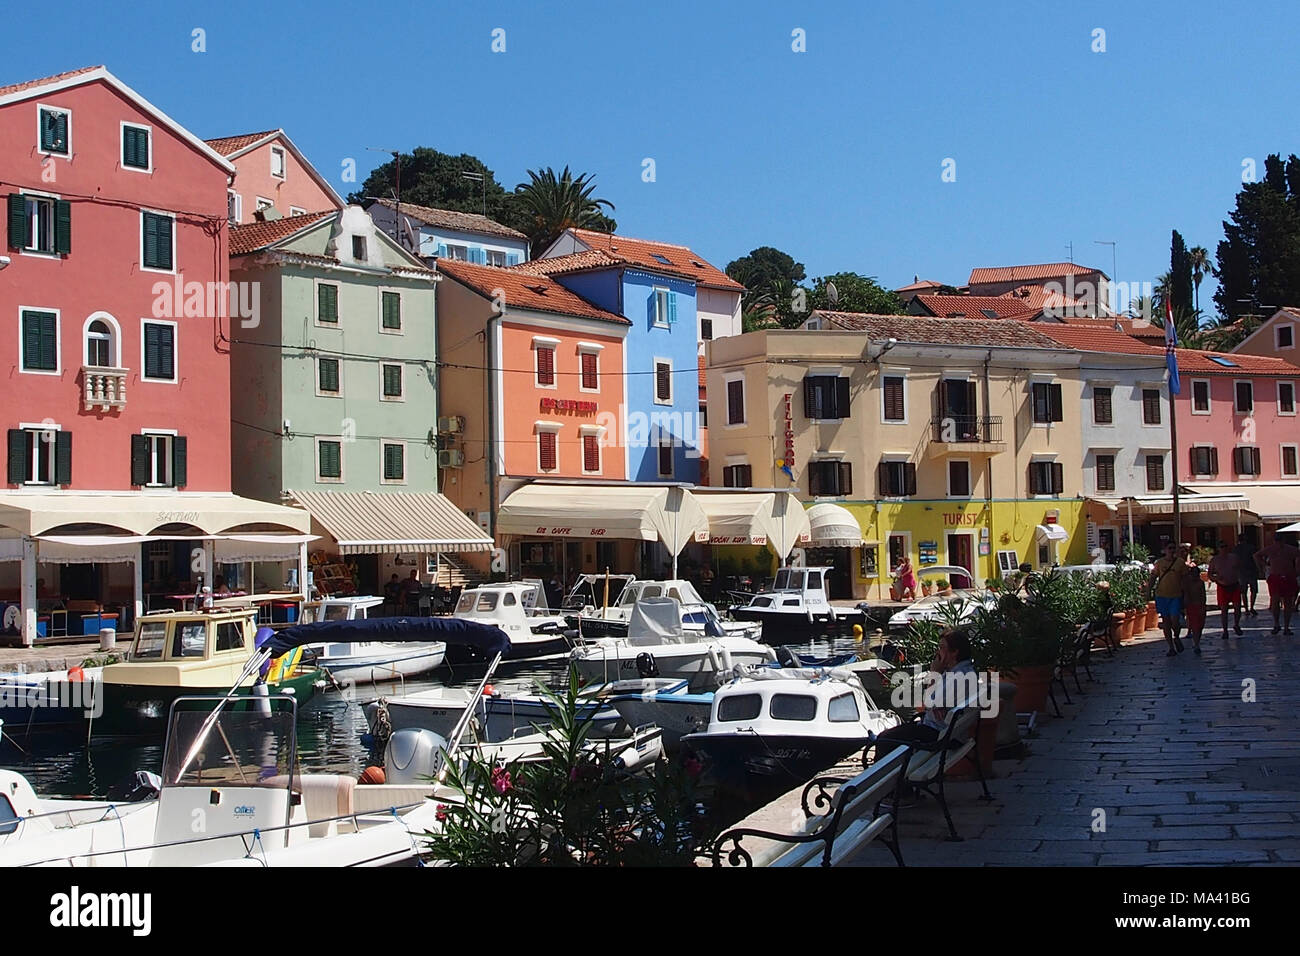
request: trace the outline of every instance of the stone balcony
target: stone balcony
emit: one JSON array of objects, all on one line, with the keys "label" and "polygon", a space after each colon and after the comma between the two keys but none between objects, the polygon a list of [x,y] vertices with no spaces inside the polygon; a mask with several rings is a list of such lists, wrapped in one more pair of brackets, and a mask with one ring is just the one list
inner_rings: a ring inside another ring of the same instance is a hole
[{"label": "stone balcony", "polygon": [[93,366],[83,366],[81,375],[84,406],[87,411],[97,408],[101,411],[124,408],[126,403],[126,381],[129,369]]}]

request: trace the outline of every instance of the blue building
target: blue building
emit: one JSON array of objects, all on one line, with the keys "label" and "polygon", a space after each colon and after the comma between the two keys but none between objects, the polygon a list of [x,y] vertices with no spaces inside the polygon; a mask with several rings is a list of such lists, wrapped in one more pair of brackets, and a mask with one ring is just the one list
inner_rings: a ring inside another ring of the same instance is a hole
[{"label": "blue building", "polygon": [[371,200],[367,207],[372,219],[381,230],[399,240],[403,247],[424,258],[429,265],[435,258],[448,258],[477,264],[504,267],[526,262],[529,257],[529,243],[524,234],[481,215],[404,203],[400,207],[400,221],[394,200]]}]

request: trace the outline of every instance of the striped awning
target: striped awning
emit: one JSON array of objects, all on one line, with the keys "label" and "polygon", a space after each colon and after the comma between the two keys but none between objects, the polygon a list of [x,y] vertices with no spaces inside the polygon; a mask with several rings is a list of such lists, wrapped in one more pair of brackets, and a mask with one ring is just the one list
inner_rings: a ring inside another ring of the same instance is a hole
[{"label": "striped awning", "polygon": [[494,541],[473,521],[441,494],[429,492],[370,492],[290,491],[291,497],[310,512],[312,519],[336,540],[340,554],[491,551]]},{"label": "striped awning", "polygon": [[806,512],[811,526],[812,547],[842,547],[855,548],[863,545],[863,535],[857,519],[847,509],[832,503],[820,503],[811,506]]}]

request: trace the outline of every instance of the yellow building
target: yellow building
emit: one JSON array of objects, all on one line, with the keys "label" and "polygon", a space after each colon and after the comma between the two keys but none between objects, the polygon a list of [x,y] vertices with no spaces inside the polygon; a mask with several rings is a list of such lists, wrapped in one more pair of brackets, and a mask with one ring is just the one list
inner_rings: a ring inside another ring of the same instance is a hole
[{"label": "yellow building", "polygon": [[1086,562],[1080,401],[1083,387],[1079,353],[1022,322],[814,312],[803,329],[760,331],[713,341],[708,347],[711,483],[739,487],[789,488],[810,504],[834,504],[850,515],[862,540],[850,542],[843,512],[823,508],[812,518],[814,539],[808,562],[834,564],[833,597],[887,598],[894,570],[905,555],[919,572],[934,564],[966,567],[977,586],[1026,561],[1036,567]]}]

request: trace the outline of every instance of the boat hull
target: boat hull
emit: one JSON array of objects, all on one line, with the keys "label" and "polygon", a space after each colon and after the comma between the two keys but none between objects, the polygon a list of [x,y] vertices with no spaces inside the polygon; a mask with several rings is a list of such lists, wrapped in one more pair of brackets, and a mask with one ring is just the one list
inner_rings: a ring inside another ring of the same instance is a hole
[{"label": "boat hull", "polygon": [[848,633],[855,624],[864,625],[866,618],[864,612],[854,609],[837,609],[833,612],[820,612],[810,616],[803,611],[791,612],[745,606],[731,609],[730,614],[735,620],[759,623],[762,629],[760,640],[765,643],[775,645],[805,643],[811,638],[838,633]]},{"label": "boat hull", "polygon": [[[583,678],[588,682],[609,683],[616,680],[638,677],[637,658],[645,652],[652,656],[661,677],[688,681],[691,691],[705,691],[713,689],[718,673],[713,657],[725,668],[726,661],[721,650],[710,656],[708,650],[711,645],[699,643],[647,646],[619,642],[608,645],[587,645],[576,650],[571,658]],[[731,649],[727,655],[732,665],[762,666],[772,660],[767,651]]]},{"label": "boat hull", "polygon": [[[512,651],[503,660],[512,661],[527,660],[567,653],[571,648],[570,639],[562,632],[535,635],[522,639],[511,636]],[[448,644],[445,661],[450,664],[461,664],[486,662],[485,656],[477,650],[466,645]]]},{"label": "boat hull", "polygon": [[423,674],[443,664],[448,647],[440,642],[426,644],[412,645],[391,644],[373,648],[365,653],[332,657],[324,656],[318,658],[318,663],[339,679],[350,679],[357,683],[374,683]]},{"label": "boat hull", "polygon": [[835,738],[794,735],[761,735],[753,733],[694,733],[681,737],[681,747],[699,756],[703,765],[703,783],[727,798],[745,800],[772,798],[808,781],[821,772],[866,746],[868,739],[865,735]]},{"label": "boat hull", "polygon": [[688,734],[699,732],[707,727],[712,706],[713,694],[647,694],[643,695],[625,695],[612,698],[611,703],[629,727],[635,727],[650,723],[656,724],[662,729],[664,748],[673,754],[681,747],[681,738]]}]

